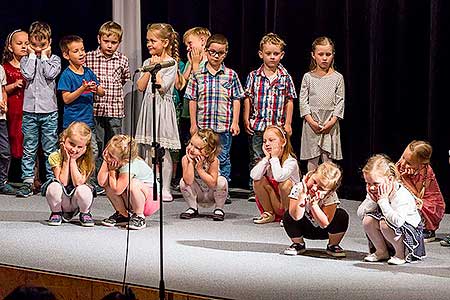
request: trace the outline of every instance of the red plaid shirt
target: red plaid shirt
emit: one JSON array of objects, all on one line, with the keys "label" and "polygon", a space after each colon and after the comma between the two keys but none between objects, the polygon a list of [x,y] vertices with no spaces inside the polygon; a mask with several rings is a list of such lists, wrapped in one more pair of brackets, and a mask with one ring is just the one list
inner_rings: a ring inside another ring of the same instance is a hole
[{"label": "red plaid shirt", "polygon": [[105,95],[102,97],[94,96],[94,116],[121,118],[125,117],[124,110],[124,96],[123,87],[126,81],[131,78],[128,58],[123,54],[117,51],[109,58],[105,57],[98,47],[97,50],[88,52],[86,56],[86,66],[92,69],[98,78],[101,86],[105,89]]}]

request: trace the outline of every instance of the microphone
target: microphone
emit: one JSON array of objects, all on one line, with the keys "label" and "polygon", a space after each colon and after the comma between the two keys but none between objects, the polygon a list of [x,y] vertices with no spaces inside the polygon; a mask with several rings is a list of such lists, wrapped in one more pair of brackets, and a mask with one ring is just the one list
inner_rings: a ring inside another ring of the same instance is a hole
[{"label": "microphone", "polygon": [[176,62],[173,60],[169,60],[171,61],[165,61],[158,63],[152,63],[149,65],[148,65],[138,68],[136,72],[151,72],[155,69],[161,69],[170,67],[175,65]]}]

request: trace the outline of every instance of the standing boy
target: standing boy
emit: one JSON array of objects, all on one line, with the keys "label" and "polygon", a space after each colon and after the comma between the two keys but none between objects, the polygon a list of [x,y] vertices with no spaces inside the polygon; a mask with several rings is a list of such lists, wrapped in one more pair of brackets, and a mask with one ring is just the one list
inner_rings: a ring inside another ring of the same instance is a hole
[{"label": "standing boy", "polygon": [[[268,33],[260,40],[260,49],[258,53],[263,62],[259,69],[252,71],[247,78],[245,93],[246,97],[244,101],[244,123],[245,129],[249,136],[250,170],[254,167],[257,161],[261,158],[265,156],[262,149],[263,139],[263,133],[266,127],[270,125],[275,125],[282,126],[290,137],[292,133],[292,128],[293,98],[297,98],[292,78],[280,62],[284,55],[285,42],[277,35],[273,33]],[[252,183],[250,180],[250,194],[248,200],[255,201],[255,195],[253,191]]]},{"label": "standing boy", "polygon": [[[230,153],[232,137],[240,133],[239,125],[240,99],[244,97],[244,91],[237,75],[235,71],[226,67],[223,63],[228,51],[228,42],[225,36],[218,34],[213,34],[207,41],[206,45],[207,63],[200,68],[198,72],[194,73],[188,83],[185,94],[185,98],[189,100],[190,122],[191,120],[190,132],[192,136],[199,129],[210,128],[219,135],[222,149],[218,157],[219,158],[221,175],[225,177],[230,183],[231,168]],[[230,204],[229,195],[226,201]]]},{"label": "standing boy", "polygon": [[41,141],[42,147],[45,157],[46,175],[48,180],[54,176],[48,161],[48,156],[56,150],[57,143],[58,109],[55,89],[56,85],[55,79],[60,72],[61,68],[61,62],[60,58],[52,53],[51,48],[51,29],[49,25],[43,22],[36,21],[32,23],[29,30],[29,37],[28,56],[23,57],[20,62],[21,73],[27,81],[24,93],[23,115],[22,130],[24,137],[23,147],[24,151],[21,165],[22,169],[22,177],[24,184],[21,188],[17,190],[16,196],[21,197],[28,197],[33,194],[32,187],[34,179],[34,169],[39,140]]},{"label": "standing boy", "polygon": [[10,149],[10,145],[8,137],[8,130],[6,118],[7,106],[7,95],[5,87],[7,83],[6,74],[4,68],[0,64],[0,194],[15,195],[16,191],[7,181],[11,158]]}]

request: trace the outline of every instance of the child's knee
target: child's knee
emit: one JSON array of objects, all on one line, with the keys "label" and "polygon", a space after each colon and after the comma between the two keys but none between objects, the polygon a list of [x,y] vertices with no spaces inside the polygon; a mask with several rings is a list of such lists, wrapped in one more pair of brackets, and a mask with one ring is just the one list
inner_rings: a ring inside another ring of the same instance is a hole
[{"label": "child's knee", "polygon": [[288,179],[286,181],[282,182],[279,183],[279,189],[282,194],[288,195],[290,192],[293,186],[292,180]]},{"label": "child's knee", "polygon": [[217,182],[216,191],[228,191],[228,182],[225,177],[221,176],[218,176]]},{"label": "child's knee", "polygon": [[93,197],[92,192],[92,190],[88,185],[84,184],[82,185],[80,185],[75,188],[74,196],[77,197]]},{"label": "child's knee", "polygon": [[53,182],[49,184],[47,188],[46,195],[49,196],[57,195],[62,193],[62,187],[60,183],[58,182]]}]

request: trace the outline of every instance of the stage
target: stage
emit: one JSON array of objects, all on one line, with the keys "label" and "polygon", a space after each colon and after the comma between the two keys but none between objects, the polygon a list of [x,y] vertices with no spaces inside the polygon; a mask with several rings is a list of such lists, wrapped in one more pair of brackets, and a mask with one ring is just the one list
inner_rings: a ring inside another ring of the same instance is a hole
[{"label": "stage", "polygon": [[[450,248],[441,247],[437,241],[426,245],[427,257],[423,262],[398,266],[389,266],[385,263],[366,263],[362,261],[367,249],[367,243],[359,220],[356,216],[358,201],[342,200],[342,205],[351,215],[350,228],[341,245],[347,251],[347,257],[343,259],[330,258],[325,253],[326,241],[306,241],[308,251],[302,256],[291,257],[279,254],[291,243],[278,223],[256,225],[252,223],[252,217],[258,214],[255,204],[235,197],[233,203],[225,207],[226,217],[224,222],[216,222],[207,216],[191,220],[181,220],[177,216],[187,208],[182,198],[177,198],[173,203],[164,203],[164,268],[166,289],[210,297],[237,299],[432,299],[450,299]],[[49,209],[44,198],[36,195],[26,199],[1,195],[0,200],[0,264],[117,282],[121,282],[123,278],[127,231],[122,228],[108,228],[100,225],[93,228],[80,227],[77,221],[57,227],[48,226],[45,221],[49,216]],[[127,277],[127,283],[157,288],[159,283],[159,214],[147,219],[147,228],[139,231],[131,231]],[[112,208],[105,197],[100,197],[95,200],[92,211],[97,222],[113,213]],[[446,215],[438,232],[440,238],[449,233],[450,217]],[[210,214],[213,209],[202,209],[199,213]]]}]

